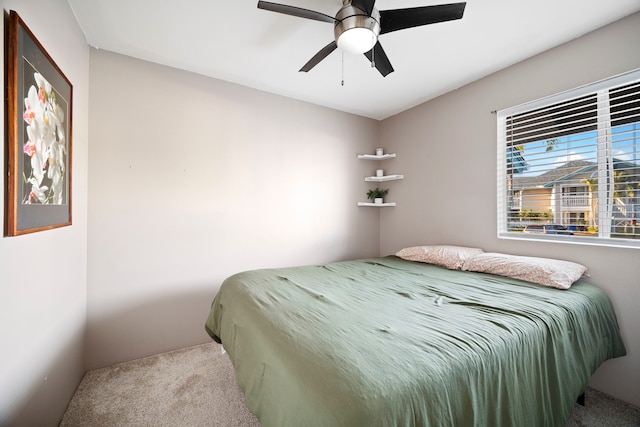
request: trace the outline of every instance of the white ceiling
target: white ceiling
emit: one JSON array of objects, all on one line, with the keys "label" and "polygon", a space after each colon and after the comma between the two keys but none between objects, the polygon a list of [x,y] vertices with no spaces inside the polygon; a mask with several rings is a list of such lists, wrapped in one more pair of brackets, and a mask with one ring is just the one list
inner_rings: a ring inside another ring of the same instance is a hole
[{"label": "white ceiling", "polygon": [[[348,112],[380,120],[395,114],[640,10],[640,0],[468,0],[463,19],[383,34],[379,39],[396,71],[383,78],[362,55],[344,54],[344,86],[342,86],[342,53],[338,49],[308,73],[297,72],[316,52],[333,40],[333,25],[257,9],[257,0],[68,0],[89,45],[99,48]],[[277,2],[313,10],[334,16],[342,5],[341,0],[273,0]],[[380,10],[395,9],[454,2],[457,0],[378,0],[375,7]]]}]

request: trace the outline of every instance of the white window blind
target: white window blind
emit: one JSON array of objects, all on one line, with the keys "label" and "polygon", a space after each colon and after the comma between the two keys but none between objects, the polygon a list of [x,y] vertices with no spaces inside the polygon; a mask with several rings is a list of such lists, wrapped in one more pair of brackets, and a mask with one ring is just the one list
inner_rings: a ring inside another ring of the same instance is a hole
[{"label": "white window blind", "polygon": [[498,231],[500,237],[544,239],[593,244],[640,247],[640,69],[632,72],[547,98],[498,112]]}]

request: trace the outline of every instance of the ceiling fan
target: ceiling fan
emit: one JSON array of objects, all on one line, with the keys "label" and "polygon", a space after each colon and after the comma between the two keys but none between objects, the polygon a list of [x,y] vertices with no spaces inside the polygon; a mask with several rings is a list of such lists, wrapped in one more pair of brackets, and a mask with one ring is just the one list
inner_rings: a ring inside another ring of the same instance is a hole
[{"label": "ceiling fan", "polygon": [[343,0],[343,6],[334,17],[318,12],[298,7],[263,1],[258,1],[258,8],[298,17],[320,21],[334,24],[334,30],[335,40],[323,48],[306,63],[299,71],[308,72],[337,48],[352,53],[363,53],[382,75],[386,76],[394,70],[378,39],[379,35],[399,30],[441,22],[462,19],[466,2],[419,7],[378,11],[374,6],[376,0]]}]

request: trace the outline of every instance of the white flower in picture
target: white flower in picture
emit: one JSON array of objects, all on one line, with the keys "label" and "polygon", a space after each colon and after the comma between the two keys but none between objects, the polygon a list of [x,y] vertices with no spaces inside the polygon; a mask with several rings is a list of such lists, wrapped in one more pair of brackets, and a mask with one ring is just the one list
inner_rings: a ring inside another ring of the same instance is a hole
[{"label": "white flower in picture", "polygon": [[24,109],[23,118],[26,124],[26,141],[23,147],[24,155],[30,158],[30,162],[25,162],[23,181],[26,189],[22,198],[22,203],[29,204],[35,203],[60,205],[65,203],[65,189],[66,157],[67,153],[64,122],[65,118],[64,111],[57,103],[55,91],[49,82],[38,72],[33,74],[35,85],[31,85],[24,100]]}]

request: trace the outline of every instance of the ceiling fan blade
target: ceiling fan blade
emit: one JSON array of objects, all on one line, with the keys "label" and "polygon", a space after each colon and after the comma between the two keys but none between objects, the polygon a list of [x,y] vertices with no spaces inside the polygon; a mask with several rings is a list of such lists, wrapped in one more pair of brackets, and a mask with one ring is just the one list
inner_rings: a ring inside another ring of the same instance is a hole
[{"label": "ceiling fan blade", "polygon": [[394,31],[420,26],[441,22],[460,19],[463,17],[466,2],[457,3],[428,6],[411,8],[380,11],[380,23],[381,29],[380,34],[388,33]]},{"label": "ceiling fan blade", "polygon": [[286,5],[262,1],[258,1],[258,8],[289,15],[309,19],[325,22],[333,23],[335,22],[335,18],[325,14],[318,12],[293,6]]},{"label": "ceiling fan blade", "polygon": [[373,62],[375,66],[384,78],[394,70],[388,58],[379,41],[378,41],[374,47],[374,48],[364,54],[369,60]]},{"label": "ceiling fan blade", "polygon": [[352,0],[351,5],[360,9],[366,12],[368,16],[371,16],[375,4],[375,0]]},{"label": "ceiling fan blade", "polygon": [[337,48],[337,44],[336,41],[333,41],[323,48],[306,63],[299,71],[302,72],[308,72]]}]

